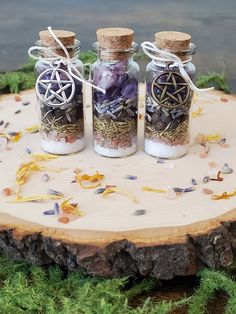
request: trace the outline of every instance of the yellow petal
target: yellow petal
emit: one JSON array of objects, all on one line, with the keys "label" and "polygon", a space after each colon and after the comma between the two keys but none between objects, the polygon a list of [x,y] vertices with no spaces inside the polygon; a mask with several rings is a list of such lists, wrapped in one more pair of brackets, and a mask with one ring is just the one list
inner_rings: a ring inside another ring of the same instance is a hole
[{"label": "yellow petal", "polygon": [[27,127],[25,130],[29,133],[31,134],[39,132],[39,125],[34,125],[30,127]]},{"label": "yellow petal", "polygon": [[222,138],[222,136],[220,134],[216,133],[217,134],[212,134],[206,135],[206,141],[211,143],[215,143],[219,142]]},{"label": "yellow petal", "polygon": [[56,159],[58,158],[58,156],[47,154],[32,154],[31,156],[33,161],[46,161]]},{"label": "yellow petal", "polygon": [[[93,175],[89,175],[85,173],[83,174],[76,174],[75,179],[78,184],[84,189],[92,189],[98,187],[101,183],[101,182],[104,177],[104,175],[97,172],[97,173]],[[97,184],[91,185],[86,184],[88,183],[94,183],[97,182]]]},{"label": "yellow petal", "polygon": [[15,200],[9,201],[9,203],[14,203],[31,202],[40,202],[48,200],[57,200],[61,198],[61,196],[56,195],[52,195],[48,194],[46,195],[35,195],[23,197],[19,195],[17,196]]},{"label": "yellow petal", "polygon": [[202,107],[199,106],[197,110],[193,112],[192,113],[192,117],[194,118],[202,114],[203,112],[203,111]]},{"label": "yellow petal", "polygon": [[146,191],[158,193],[166,193],[167,191],[168,190],[161,189],[157,189],[146,186],[144,186],[143,188],[142,186],[142,191]]},{"label": "yellow petal", "polygon": [[18,169],[16,173],[16,181],[19,185],[23,185],[26,182],[30,175],[32,171],[40,171],[44,169],[44,167],[40,166],[36,163],[32,161],[30,161],[30,162],[22,164]]},{"label": "yellow petal", "polygon": [[107,198],[111,193],[119,193],[126,196],[132,201],[135,203],[138,203],[138,201],[134,195],[127,191],[123,189],[120,189],[116,187],[109,187],[111,188],[106,188],[104,192],[101,194],[103,198]]},{"label": "yellow petal", "polygon": [[60,205],[62,206],[60,206],[63,211],[64,214],[71,214],[79,216],[82,216],[83,214],[84,213],[80,212],[79,205],[77,204],[75,205],[68,202],[73,198],[70,198],[66,200]]},{"label": "yellow petal", "polygon": [[22,132],[17,132],[16,135],[12,136],[9,137],[9,140],[14,143],[18,142],[22,136]]}]

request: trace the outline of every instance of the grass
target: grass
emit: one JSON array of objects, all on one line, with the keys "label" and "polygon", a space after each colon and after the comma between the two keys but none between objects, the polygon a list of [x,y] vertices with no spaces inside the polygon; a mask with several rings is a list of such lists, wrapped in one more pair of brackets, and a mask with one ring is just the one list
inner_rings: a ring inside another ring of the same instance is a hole
[{"label": "grass", "polygon": [[226,93],[230,93],[230,90],[225,73],[223,72],[221,73],[211,72],[204,75],[199,75],[196,81],[196,83],[197,87],[202,88],[211,87],[211,86],[215,87],[215,89],[222,91],[223,91]]},{"label": "grass", "polygon": [[186,313],[193,314],[205,314],[209,300],[219,291],[224,291],[228,297],[228,301],[225,310],[226,314],[236,314],[236,284],[229,274],[205,269],[198,274],[199,278],[199,284],[192,296],[183,298],[176,301],[167,301],[157,302],[152,298],[147,297],[142,299],[141,304],[136,307],[130,305],[130,301],[141,294],[147,295],[161,286],[153,279],[149,278],[137,281],[131,278],[115,279],[111,279],[93,278],[79,272],[67,272],[54,265],[46,267],[42,267],[29,265],[23,262],[17,262],[13,261],[3,254],[0,254],[0,314],[7,314],[23,313],[34,314],[100,314],[167,314],[173,312],[178,313],[183,307],[188,309]]}]

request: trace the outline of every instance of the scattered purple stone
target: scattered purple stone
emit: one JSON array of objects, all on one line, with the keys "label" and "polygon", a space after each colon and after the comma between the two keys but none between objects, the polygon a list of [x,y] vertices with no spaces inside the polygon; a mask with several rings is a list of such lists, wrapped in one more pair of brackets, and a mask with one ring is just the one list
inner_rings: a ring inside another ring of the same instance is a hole
[{"label": "scattered purple stone", "polygon": [[58,196],[63,197],[63,193],[62,192],[51,189],[48,189],[48,194],[54,195]]},{"label": "scattered purple stone", "polygon": [[27,147],[26,146],[25,151],[27,154],[31,154],[33,152],[30,150],[31,149]]},{"label": "scattered purple stone", "polygon": [[190,187],[184,188],[183,188],[176,187],[172,189],[177,193],[186,193],[190,192],[195,191],[195,188],[194,187]]},{"label": "scattered purple stone", "polygon": [[137,209],[134,213],[134,215],[138,216],[143,215],[147,214],[146,213],[146,210],[144,209]]},{"label": "scattered purple stone", "polygon": [[25,101],[21,103],[23,104],[21,105],[26,106],[30,104],[30,101]]},{"label": "scattered purple stone", "polygon": [[203,182],[204,184],[209,182],[211,180],[210,176],[204,176],[202,180],[202,184]]},{"label": "scattered purple stone", "polygon": [[55,210],[47,210],[42,213],[45,215],[55,215]]},{"label": "scattered purple stone", "polygon": [[56,201],[56,203],[54,203],[53,210],[54,210],[56,215],[59,215],[59,205]]},{"label": "scattered purple stone", "polygon": [[104,192],[106,188],[100,187],[102,188],[99,188],[95,190],[95,194],[100,194]]},{"label": "scattered purple stone", "polygon": [[127,175],[123,178],[130,180],[137,180],[137,176],[131,175]]},{"label": "scattered purple stone", "polygon": [[157,163],[163,164],[167,161],[166,160],[161,158],[157,158]]}]

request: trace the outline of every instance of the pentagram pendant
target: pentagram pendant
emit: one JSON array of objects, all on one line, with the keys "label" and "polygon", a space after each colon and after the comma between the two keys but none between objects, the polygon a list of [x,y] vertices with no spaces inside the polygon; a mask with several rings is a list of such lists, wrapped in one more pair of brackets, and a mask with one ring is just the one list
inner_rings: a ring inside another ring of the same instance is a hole
[{"label": "pentagram pendant", "polygon": [[36,82],[36,92],[39,99],[45,104],[49,106],[55,107],[59,107],[69,103],[72,99],[74,95],[75,91],[75,84],[74,80],[70,74],[64,70],[57,68],[51,68],[46,70],[40,74]]},{"label": "pentagram pendant", "polygon": [[157,76],[152,82],[151,89],[151,96],[156,103],[163,107],[169,109],[173,109],[185,105],[189,98],[190,92],[190,88],[188,84],[185,80],[182,75],[176,72],[175,69],[166,69],[168,70]]}]

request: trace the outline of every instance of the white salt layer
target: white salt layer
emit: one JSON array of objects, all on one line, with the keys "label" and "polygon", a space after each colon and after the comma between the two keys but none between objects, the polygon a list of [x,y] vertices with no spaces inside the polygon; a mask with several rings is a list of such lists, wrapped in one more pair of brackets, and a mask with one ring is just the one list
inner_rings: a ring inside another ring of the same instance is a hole
[{"label": "white salt layer", "polygon": [[151,140],[147,139],[145,139],[144,144],[144,148],[145,152],[146,152],[152,156],[163,158],[177,158],[183,156],[188,152],[189,148],[189,144],[181,145],[177,145],[173,146],[158,142],[155,142]]},{"label": "white salt layer", "polygon": [[130,155],[136,152],[137,150],[137,144],[133,144],[132,146],[124,148],[116,148],[114,149],[110,148],[106,148],[99,145],[95,143],[94,144],[94,151],[98,154],[107,157],[125,157]]},{"label": "white salt layer", "polygon": [[81,138],[83,139],[78,139],[72,143],[68,143],[60,141],[45,140],[45,139],[41,141],[41,148],[45,151],[49,153],[61,155],[75,153],[83,149],[85,146],[86,145],[85,138]]}]

